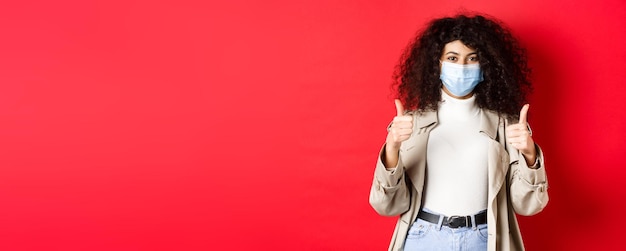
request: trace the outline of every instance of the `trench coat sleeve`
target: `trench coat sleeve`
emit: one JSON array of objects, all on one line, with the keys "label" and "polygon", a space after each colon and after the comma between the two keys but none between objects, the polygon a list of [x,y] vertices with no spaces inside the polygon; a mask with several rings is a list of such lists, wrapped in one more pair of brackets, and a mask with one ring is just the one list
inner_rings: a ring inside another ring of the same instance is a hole
[{"label": "trench coat sleeve", "polygon": [[539,167],[536,169],[529,168],[529,166],[519,151],[512,149],[508,149],[512,156],[511,157],[511,162],[510,191],[511,201],[514,209],[517,214],[528,216],[533,215],[543,210],[547,204],[549,199],[547,189],[548,189],[548,185],[543,153],[540,147],[536,145],[537,153],[537,159]]},{"label": "trench coat sleeve", "polygon": [[401,156],[399,156],[397,166],[393,169],[387,170],[382,161],[382,157],[385,153],[385,145],[380,152],[376,166],[373,181],[370,192],[369,202],[376,212],[384,216],[396,216],[408,211],[410,204],[410,192],[406,182],[405,171]]}]

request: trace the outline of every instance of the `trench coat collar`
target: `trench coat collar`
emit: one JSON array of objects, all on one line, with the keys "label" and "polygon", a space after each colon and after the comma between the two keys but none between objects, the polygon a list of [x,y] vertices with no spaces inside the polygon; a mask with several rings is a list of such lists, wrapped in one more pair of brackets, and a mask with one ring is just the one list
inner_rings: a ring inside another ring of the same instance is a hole
[{"label": "trench coat collar", "polygon": [[[504,183],[506,175],[509,166],[499,164],[504,162],[509,158],[509,154],[503,154],[507,151],[500,146],[503,135],[499,136],[499,130],[504,128],[504,119],[499,116],[497,112],[485,109],[482,109],[480,120],[479,132],[485,134],[493,140],[489,149],[489,158],[488,168],[489,182],[488,201],[491,202],[495,201],[498,192]],[[417,116],[421,117],[416,121],[416,126],[419,134],[432,130],[438,122],[438,118],[437,111],[424,111]],[[423,178],[423,172],[420,173],[413,169],[409,169],[410,178],[419,177]],[[423,179],[418,183],[413,184],[420,193],[423,189]],[[425,149],[428,137],[421,137],[420,143],[424,145],[421,149]]]},{"label": "trench coat collar", "polygon": [[420,112],[416,112],[419,114],[417,114],[419,118],[416,122],[416,126],[418,129],[427,127],[433,124],[438,122],[438,118],[437,111],[422,111]]},{"label": "trench coat collar", "polygon": [[[497,140],[498,129],[500,117],[496,112],[485,109],[482,109],[482,112],[480,128],[480,132],[484,133],[492,139]],[[416,128],[418,129],[427,127],[433,124],[438,122],[438,118],[437,111],[423,111],[418,114],[419,118],[416,122]]]},{"label": "trench coat collar", "polygon": [[492,139],[497,140],[498,129],[500,117],[497,113],[486,109],[482,109],[483,114],[481,118],[480,132],[484,133]]}]

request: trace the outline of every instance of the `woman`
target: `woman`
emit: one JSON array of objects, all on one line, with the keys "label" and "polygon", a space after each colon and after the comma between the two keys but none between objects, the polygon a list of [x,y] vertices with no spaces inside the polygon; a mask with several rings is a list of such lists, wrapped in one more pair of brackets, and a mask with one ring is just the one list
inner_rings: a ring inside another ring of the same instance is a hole
[{"label": "woman", "polygon": [[526,120],[529,105],[525,103],[526,95],[531,89],[525,52],[506,28],[497,22],[479,15],[473,16],[460,15],[455,17],[433,20],[406,49],[395,76],[400,99],[396,101],[397,115],[390,124],[386,141],[379,156],[370,193],[370,204],[380,215],[399,216],[389,250],[524,250],[515,214],[532,215],[541,211],[548,203],[547,182],[542,151],[534,142]]}]

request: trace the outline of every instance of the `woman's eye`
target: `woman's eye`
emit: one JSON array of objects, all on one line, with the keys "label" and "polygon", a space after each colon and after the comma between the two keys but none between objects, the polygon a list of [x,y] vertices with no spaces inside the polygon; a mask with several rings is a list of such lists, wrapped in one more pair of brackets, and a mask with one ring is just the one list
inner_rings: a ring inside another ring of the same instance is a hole
[{"label": "woman's eye", "polygon": [[447,60],[454,61],[458,60],[457,59],[457,57],[451,56],[447,58]]},{"label": "woman's eye", "polygon": [[478,61],[478,57],[471,57],[470,56],[469,61],[475,62],[476,61]]}]

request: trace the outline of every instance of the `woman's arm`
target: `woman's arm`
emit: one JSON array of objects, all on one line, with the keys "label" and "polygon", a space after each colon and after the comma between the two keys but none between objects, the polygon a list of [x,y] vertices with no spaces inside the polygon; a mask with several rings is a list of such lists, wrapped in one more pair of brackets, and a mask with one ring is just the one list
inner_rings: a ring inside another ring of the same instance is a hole
[{"label": "woman's arm", "polygon": [[394,216],[405,212],[409,209],[410,203],[410,193],[405,178],[405,169],[402,163],[399,152],[402,142],[410,138],[413,131],[413,117],[410,115],[406,115],[402,103],[396,99],[395,102],[397,113],[389,127],[385,145],[381,149],[376,166],[373,182],[370,192],[370,196],[369,201],[372,206],[379,214],[387,216]]},{"label": "woman's arm", "polygon": [[390,168],[384,164],[382,159],[386,154],[386,144],[380,152],[375,171],[372,185],[370,190],[369,203],[380,215],[387,216],[395,216],[404,213],[409,209],[410,203],[410,192],[406,182],[405,171],[401,158],[400,159],[396,152],[396,165]]},{"label": "woman's arm", "polygon": [[[548,184],[543,154],[539,146],[536,146],[537,155],[535,163],[528,164],[522,154],[512,148],[510,154],[517,154],[518,160],[511,163],[510,170],[510,191],[509,195],[515,212],[521,215],[533,215],[543,210],[549,201],[548,191]],[[533,168],[529,167],[535,164]]]},{"label": "woman's arm", "polygon": [[521,109],[518,123],[507,126],[506,131],[506,146],[510,156],[511,162],[510,171],[510,198],[513,206],[516,212],[521,215],[532,215],[541,211],[547,204],[549,199],[547,191],[547,178],[544,165],[543,154],[539,146],[534,143],[531,130],[527,122],[527,114],[530,106],[526,104]]}]

